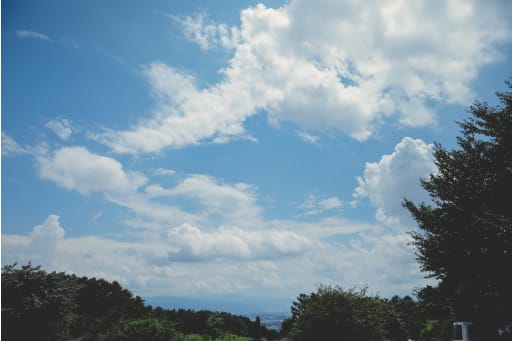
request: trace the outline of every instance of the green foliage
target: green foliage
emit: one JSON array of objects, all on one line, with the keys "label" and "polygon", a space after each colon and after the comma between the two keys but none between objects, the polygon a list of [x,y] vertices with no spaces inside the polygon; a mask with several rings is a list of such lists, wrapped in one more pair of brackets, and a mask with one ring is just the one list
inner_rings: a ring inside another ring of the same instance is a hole
[{"label": "green foliage", "polygon": [[[461,134],[457,139],[459,149],[447,150],[437,143],[433,152],[439,172],[432,175],[421,183],[431,196],[433,204],[421,203],[417,205],[405,199],[404,204],[416,220],[421,230],[412,234],[422,270],[441,281],[442,292],[452,305],[457,319],[475,321],[489,330],[509,322],[512,315],[512,277],[510,271],[512,263],[512,93],[496,93],[501,105],[493,108],[484,102],[476,102],[470,109],[471,117],[459,123]],[[507,86],[512,90],[512,84],[507,81]]]},{"label": "green foliage", "polygon": [[182,336],[177,333],[174,324],[168,321],[154,318],[144,318],[146,319],[126,320],[119,323],[108,333],[100,338],[103,341],[163,341],[173,341],[182,340]]},{"label": "green foliage", "polygon": [[208,336],[196,334],[189,334],[184,337],[183,341],[209,341],[210,339]]},{"label": "green foliage", "polygon": [[423,326],[422,322],[423,320],[422,311],[419,303],[413,300],[409,295],[402,298],[398,296],[394,296],[389,300],[384,301],[394,310],[400,322],[398,325],[400,329],[396,330],[392,335],[399,336],[405,336],[409,339],[418,339],[421,330]]},{"label": "green foliage", "polygon": [[70,276],[62,272],[47,273],[38,266],[25,265],[18,269],[16,264],[2,267],[2,338],[6,340],[66,340],[69,336],[70,327],[73,321],[73,311],[76,306],[75,298],[80,287],[74,276]]},{"label": "green foliage", "polygon": [[75,320],[71,328],[72,335],[76,336],[80,335],[88,339],[93,339],[100,333],[108,331],[117,322],[129,319],[138,319],[142,318],[148,314],[150,310],[144,305],[144,301],[139,297],[134,297],[130,291],[121,287],[116,281],[110,282],[100,279],[93,278],[89,279],[84,277],[77,279],[81,287],[76,297],[77,306],[75,310]]},{"label": "green foliage", "polygon": [[299,295],[292,307],[292,316],[290,321],[286,321],[285,325],[289,332],[287,336],[294,340],[359,340],[364,341],[400,337],[401,331],[400,322],[396,313],[391,307],[377,297],[366,296],[366,288],[358,291],[352,289],[346,290],[340,287],[322,286],[315,293]]}]

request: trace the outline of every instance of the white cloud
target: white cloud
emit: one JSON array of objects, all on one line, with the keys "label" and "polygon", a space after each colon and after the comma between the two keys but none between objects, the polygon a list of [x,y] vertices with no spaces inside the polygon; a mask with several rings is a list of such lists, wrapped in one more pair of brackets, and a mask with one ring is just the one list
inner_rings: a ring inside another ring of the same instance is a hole
[{"label": "white cloud", "polygon": [[206,49],[222,43],[224,33],[234,45],[232,59],[221,71],[223,78],[217,83],[201,88],[196,85],[193,77],[162,63],[151,63],[145,72],[160,101],[153,116],[124,131],[108,130],[94,136],[119,153],[156,152],[167,147],[181,148],[187,145],[214,142],[226,142],[236,137],[245,136],[244,122],[250,116],[265,110],[272,125],[287,120],[309,132],[327,131],[344,133],[359,141],[371,137],[385,120],[394,119],[403,125],[422,126],[435,124],[437,114],[428,103],[435,102],[467,105],[472,97],[470,86],[481,68],[500,59],[499,45],[511,41],[510,23],[502,2],[489,3],[453,0],[440,3],[429,1],[360,1],[344,2],[325,0],[313,3],[305,0],[295,0],[278,9],[268,8],[261,4],[241,11],[241,26],[232,28],[205,21],[204,14],[179,20],[187,37]]},{"label": "white cloud", "polygon": [[41,265],[47,270],[69,271],[77,274],[100,277],[112,280],[116,279],[133,286],[139,281],[139,276],[144,275],[144,268],[148,265],[148,261],[154,261],[159,258],[166,258],[165,248],[161,249],[160,245],[154,244],[150,246],[143,243],[131,243],[112,240],[97,236],[89,236],[70,238],[65,238],[65,230],[61,227],[58,215],[49,215],[43,224],[35,227],[29,235],[16,235],[2,234],[2,264],[17,262],[22,264],[30,262]]},{"label": "white cloud", "polygon": [[45,126],[46,127],[53,131],[61,140],[67,140],[72,135],[73,131],[71,121],[67,119],[61,118],[63,119],[58,119],[52,120],[46,123]]},{"label": "white cloud", "polygon": [[314,194],[310,194],[303,203],[299,205],[299,208],[305,211],[305,216],[312,215],[316,215],[324,213],[331,210],[336,209],[343,207],[343,202],[339,198],[335,196],[324,198],[325,197],[320,197]]},{"label": "white cloud", "polygon": [[47,41],[51,41],[51,39],[46,35],[38,32],[27,30],[17,30],[16,33],[17,36],[21,38],[29,38],[43,40]]},{"label": "white cloud", "polygon": [[129,193],[141,186],[146,182],[146,177],[134,172],[130,173],[125,172],[122,166],[117,160],[89,152],[85,147],[66,147],[55,151],[51,156],[42,156],[37,158],[37,163],[39,174],[43,179],[52,180],[60,186],[70,190],[74,190],[83,194],[87,194],[93,191],[112,193]]},{"label": "white cloud", "polygon": [[[133,214],[125,223],[138,228],[130,233],[132,242],[125,242],[98,236],[66,237],[57,215],[51,215],[28,235],[2,235],[3,262],[35,262],[51,270],[66,270],[80,274],[118,280],[138,294],[151,295],[168,294],[169,290],[178,295],[200,293],[245,293],[249,290],[260,295],[266,294],[291,296],[314,289],[318,283],[341,283],[347,286],[369,284],[372,289],[388,294],[409,293],[412,288],[425,283],[419,271],[406,235],[393,232],[378,225],[352,221],[333,215],[307,222],[296,220],[267,220],[263,208],[259,206],[257,191],[254,186],[244,183],[231,184],[203,174],[188,175],[172,187],[166,188],[157,183],[149,183],[145,176],[125,169],[118,160],[92,153],[82,147],[66,147],[36,159],[40,176],[70,190],[85,194],[95,191],[103,193],[110,202],[125,208]],[[402,159],[415,160],[414,155],[430,148],[420,141],[406,138],[398,144],[394,153],[375,164],[378,169],[386,164],[393,170],[396,160]],[[304,206],[305,211],[316,209],[325,213],[342,207],[342,201],[334,196],[311,196]],[[365,175],[365,186],[359,190],[359,195],[372,198],[380,187],[372,187],[375,172],[367,171]]]},{"label": "white cloud", "polygon": [[330,197],[319,201],[319,207],[325,210],[331,210],[329,209],[339,208],[343,206],[343,204],[341,200],[339,198],[335,197]]},{"label": "white cloud", "polygon": [[2,131],[1,136],[1,154],[7,156],[12,155],[16,155],[25,154],[35,156],[40,155],[44,155],[47,151],[48,146],[44,143],[34,146],[21,145],[8,135]]},{"label": "white cloud", "polygon": [[226,48],[235,48],[238,43],[240,33],[238,28],[234,27],[229,27],[225,24],[218,24],[213,21],[206,23],[207,15],[204,13],[199,13],[193,16],[188,16],[184,18],[175,16],[168,16],[173,20],[182,26],[186,38],[198,44],[202,49],[207,50],[219,45],[220,45]]},{"label": "white cloud", "polygon": [[164,237],[158,232],[139,234],[140,239],[134,242],[125,242],[92,235],[79,237],[67,237],[57,215],[50,215],[42,225],[37,226],[27,235],[2,234],[2,263],[7,264],[16,261],[22,264],[31,261],[49,270],[68,271],[80,275],[93,276],[119,281],[139,295],[153,296],[160,295],[215,294],[245,294],[249,291],[255,295],[294,297],[300,293],[314,290],[318,283],[339,283],[349,286],[369,284],[371,289],[386,295],[398,293],[410,293],[411,289],[425,283],[415,263],[412,251],[407,244],[407,235],[382,234],[382,230],[366,234],[358,234],[344,243],[326,243],[312,237],[289,231],[274,229],[251,231],[235,228],[228,228],[209,232],[189,224],[184,224],[168,230]]},{"label": "white cloud", "polygon": [[297,134],[302,140],[308,143],[315,144],[317,144],[319,139],[319,136],[313,135],[300,131],[298,131]]},{"label": "white cloud", "polygon": [[172,175],[176,174],[176,171],[172,169],[160,168],[158,168],[153,171],[153,174],[158,175],[163,175],[165,176]]},{"label": "white cloud", "polygon": [[267,222],[268,228],[272,229],[292,231],[312,239],[324,240],[334,236],[349,235],[356,235],[364,232],[373,230],[376,228],[375,224],[350,220],[339,216],[332,215],[313,221],[306,222],[299,220],[272,220]]},{"label": "white cloud", "polygon": [[2,155],[10,155],[25,154],[29,154],[30,152],[28,149],[20,145],[12,138],[8,135],[2,131],[1,135]]},{"label": "white cloud", "polygon": [[108,145],[118,153],[129,153],[156,152],[168,146],[177,147],[198,144],[202,142],[227,142],[232,138],[244,136],[243,120],[253,114],[254,108],[253,101],[246,92],[238,93],[232,84],[222,84],[206,89],[199,89],[194,85],[194,80],[191,76],[181,73],[162,63],[153,63],[145,70],[159,102],[159,106],[153,117],[126,131],[119,131],[107,130],[100,134],[91,134],[92,137]]},{"label": "white cloud", "polygon": [[206,232],[196,227],[187,224],[183,224],[172,230],[168,233],[168,239],[173,249],[170,255],[171,260],[186,261],[191,261],[204,260],[209,261],[218,258],[228,258],[236,260],[259,259],[275,259],[290,256],[296,256],[304,253],[310,250],[315,244],[305,237],[289,231],[281,230],[271,230],[249,231],[238,228],[225,228],[212,232]]},{"label": "white cloud", "polygon": [[417,202],[429,202],[428,193],[420,186],[420,178],[427,178],[436,171],[433,155],[433,145],[428,145],[422,140],[407,137],[397,144],[393,153],[388,155],[383,155],[379,161],[373,163],[367,162],[364,171],[364,176],[357,178],[358,185],[354,192],[355,203],[362,198],[367,197],[376,209],[376,216],[377,220],[390,225],[403,223],[411,221],[407,210],[401,206],[404,197]]},{"label": "white cloud", "polygon": [[261,219],[262,210],[257,204],[257,200],[254,187],[248,184],[243,183],[239,183],[232,185],[223,183],[211,177],[204,175],[190,175],[174,188],[170,191],[173,195],[177,195],[193,199],[200,203],[204,206],[204,214],[209,215],[219,215],[225,223],[235,223],[239,225],[244,225],[248,223],[258,223]]}]

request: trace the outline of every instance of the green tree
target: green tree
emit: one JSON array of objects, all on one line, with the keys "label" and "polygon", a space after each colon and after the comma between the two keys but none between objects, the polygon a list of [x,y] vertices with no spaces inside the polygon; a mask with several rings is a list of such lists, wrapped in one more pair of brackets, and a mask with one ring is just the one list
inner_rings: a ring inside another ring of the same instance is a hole
[{"label": "green tree", "polygon": [[75,298],[80,287],[75,277],[61,272],[54,272],[48,273],[37,266],[33,266],[29,263],[18,269],[17,264],[7,265],[2,268],[1,284],[2,288],[2,339],[9,340],[68,340],[70,327],[74,316],[73,311],[76,307]]},{"label": "green tree", "polygon": [[422,270],[439,280],[448,299],[452,302],[457,319],[472,320],[479,323],[490,331],[510,321],[512,316],[512,277],[509,273],[512,268],[512,101],[511,82],[506,82],[509,92],[497,93],[499,104],[493,108],[485,102],[476,101],[470,108],[470,116],[462,122],[458,122],[461,135],[457,137],[458,149],[446,150],[440,143],[435,144],[434,155],[438,172],[420,182],[429,193],[433,202],[416,204],[406,199],[403,203],[418,223],[420,230],[412,233],[413,241]]},{"label": "green tree", "polygon": [[401,336],[399,335],[407,336],[407,339],[418,339],[421,330],[423,326],[421,312],[420,303],[415,301],[409,296],[402,297],[394,296],[389,300],[384,301],[391,306],[391,307],[396,313],[401,323],[400,325],[401,329],[396,331],[394,335]]},{"label": "green tree", "polygon": [[342,340],[363,341],[402,338],[393,334],[399,327],[400,322],[395,312],[379,298],[366,296],[366,288],[359,291],[353,290],[346,290],[340,287],[320,286],[317,292],[307,295],[302,293],[293,304],[291,322],[286,322],[286,328],[290,330],[287,336],[297,341],[330,340]]}]

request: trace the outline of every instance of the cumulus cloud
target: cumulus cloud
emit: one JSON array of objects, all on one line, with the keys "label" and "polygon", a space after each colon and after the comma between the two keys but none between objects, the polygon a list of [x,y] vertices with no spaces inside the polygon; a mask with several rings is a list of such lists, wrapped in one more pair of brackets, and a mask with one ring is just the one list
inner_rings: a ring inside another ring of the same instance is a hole
[{"label": "cumulus cloud", "polygon": [[29,38],[42,40],[47,41],[51,41],[51,39],[46,35],[35,31],[25,30],[18,30],[17,32],[16,30],[16,35],[21,38]]},{"label": "cumulus cloud", "polygon": [[[402,125],[423,126],[435,124],[437,115],[430,102],[468,104],[472,97],[470,86],[481,68],[502,58],[499,47],[512,38],[505,3],[452,0],[440,3],[428,1],[360,1],[344,2],[324,0],[313,3],[303,0],[294,0],[279,8],[268,8],[261,4],[242,10],[240,18],[241,26],[229,28],[206,20],[203,14],[178,20],[184,29],[185,35],[205,49],[218,45],[232,48],[232,58],[220,71],[223,77],[219,82],[200,88],[192,76],[160,62],[150,63],[145,73],[159,100],[153,116],[123,131],[106,130],[93,136],[119,153],[156,152],[167,147],[178,148],[193,144],[230,141],[234,138],[247,135],[244,125],[247,118],[265,110],[270,123],[276,125],[283,121],[292,122],[308,132],[340,132],[362,141],[373,135],[386,120],[393,119]],[[222,43],[225,36],[229,43]]]},{"label": "cumulus cloud", "polygon": [[178,260],[191,261],[204,260],[209,261],[218,258],[228,258],[241,260],[254,259],[271,259],[280,258],[288,256],[296,256],[309,250],[315,244],[305,237],[289,231],[277,230],[271,230],[249,231],[238,228],[222,228],[219,230],[211,232],[206,232],[196,227],[187,224],[183,224],[172,230],[168,234],[168,239],[174,249],[170,254],[171,259]]},{"label": "cumulus cloud", "polygon": [[393,154],[383,155],[378,162],[367,162],[365,168],[363,177],[357,177],[358,185],[354,192],[354,204],[366,196],[376,209],[376,217],[378,221],[391,225],[410,221],[409,213],[401,206],[404,197],[417,202],[425,202],[429,200],[428,194],[420,185],[420,178],[427,178],[436,171],[433,155],[433,145],[426,144],[423,140],[406,137],[396,145]]},{"label": "cumulus cloud", "polygon": [[63,119],[58,119],[52,120],[46,123],[45,126],[46,127],[53,131],[61,140],[67,140],[72,135],[73,131],[71,121],[67,119],[61,118]]},{"label": "cumulus cloud", "polygon": [[298,293],[313,290],[318,283],[342,283],[347,286],[368,284],[385,295],[411,291],[412,287],[425,283],[415,263],[412,251],[407,245],[407,235],[384,235],[380,232],[359,235],[342,244],[327,243],[295,232],[273,229],[258,231],[230,228],[208,231],[189,224],[183,224],[168,230],[164,237],[155,231],[139,235],[139,240],[128,242],[92,235],[77,237],[67,237],[57,215],[50,215],[28,235],[2,234],[2,263],[7,264],[16,261],[20,263],[34,262],[49,270],[67,271],[82,275],[99,277],[119,281],[138,295],[152,296],[173,294],[184,295],[196,293],[209,294],[245,293],[249,290],[256,295],[295,297]]},{"label": "cumulus cloud", "polygon": [[93,191],[111,193],[127,193],[132,192],[146,182],[146,178],[140,174],[135,172],[125,172],[121,164],[117,160],[89,152],[85,147],[66,147],[55,151],[52,155],[37,157],[37,163],[39,174],[43,179],[52,180],[58,185],[69,190],[74,190],[83,194],[87,194]]},{"label": "cumulus cloud", "polygon": [[48,270],[68,271],[79,274],[100,277],[112,280],[120,280],[124,283],[135,287],[144,275],[143,269],[151,261],[166,257],[165,246],[162,250],[159,244],[147,245],[143,243],[133,243],[123,242],[92,235],[72,238],[66,238],[64,229],[60,224],[60,216],[52,214],[47,217],[43,224],[34,227],[29,235],[2,234],[2,260],[3,264],[18,262],[39,264]]}]

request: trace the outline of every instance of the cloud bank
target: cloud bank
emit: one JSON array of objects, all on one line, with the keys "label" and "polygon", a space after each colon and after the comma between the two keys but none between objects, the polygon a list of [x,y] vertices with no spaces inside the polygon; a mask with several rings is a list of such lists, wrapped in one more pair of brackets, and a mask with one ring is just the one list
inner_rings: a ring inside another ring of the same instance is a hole
[{"label": "cloud bank", "polygon": [[388,227],[393,219],[402,219],[398,207],[404,193],[413,199],[420,199],[411,188],[418,188],[417,180],[432,168],[431,147],[420,140],[406,138],[396,145],[393,154],[385,155],[377,163],[368,163],[355,191],[357,201],[367,197],[377,210],[377,222],[367,223],[344,219],[337,211],[344,203],[336,196],[309,195],[301,207],[308,216],[317,218],[311,221],[268,219],[259,203],[258,189],[253,185],[244,183],[229,183],[205,174],[191,174],[178,178],[175,185],[166,188],[157,182],[163,175],[177,177],[176,172],[163,169],[150,170],[145,174],[128,170],[116,159],[94,153],[83,147],[64,147],[43,155],[34,156],[39,176],[67,190],[86,195],[94,192],[103,194],[106,200],[125,208],[129,214],[124,224],[132,228],[130,241],[123,240],[122,235],[115,238],[95,235],[67,236],[58,215],[51,214],[27,235],[2,234],[2,255],[4,263],[32,261],[49,269],[65,270],[80,274],[118,280],[142,295],[188,295],[199,292],[210,294],[252,292],[256,295],[279,295],[291,298],[301,291],[312,289],[319,283],[342,283],[348,286],[367,285],[384,294],[409,293],[411,289],[425,283],[408,242],[410,238],[404,229],[392,229]]}]

